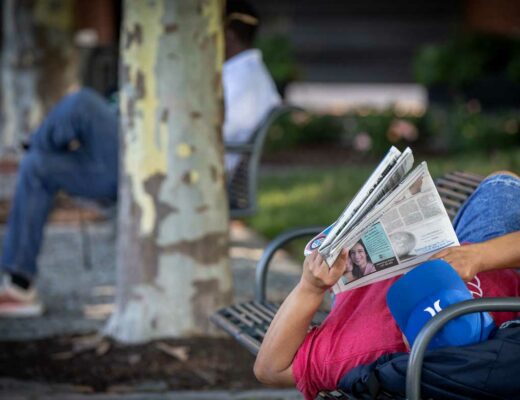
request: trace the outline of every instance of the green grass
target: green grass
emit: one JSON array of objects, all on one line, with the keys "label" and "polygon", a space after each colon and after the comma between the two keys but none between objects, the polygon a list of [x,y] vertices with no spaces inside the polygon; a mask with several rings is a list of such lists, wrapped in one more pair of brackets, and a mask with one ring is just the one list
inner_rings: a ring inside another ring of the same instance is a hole
[{"label": "green grass", "polygon": [[[308,168],[291,169],[280,172],[271,172],[262,176],[260,181],[259,198],[259,213],[248,220],[248,224],[254,229],[268,238],[272,238],[285,230],[292,228],[313,225],[328,225],[335,220],[376,166],[376,163],[363,165],[348,165],[348,159],[345,166],[338,167]],[[520,147],[511,150],[498,152],[491,155],[478,153],[467,154],[456,157],[431,158],[427,159],[430,171],[434,178],[452,170],[462,170],[486,175],[497,170],[510,170],[520,174]],[[425,159],[419,156],[415,158],[417,163]]]}]

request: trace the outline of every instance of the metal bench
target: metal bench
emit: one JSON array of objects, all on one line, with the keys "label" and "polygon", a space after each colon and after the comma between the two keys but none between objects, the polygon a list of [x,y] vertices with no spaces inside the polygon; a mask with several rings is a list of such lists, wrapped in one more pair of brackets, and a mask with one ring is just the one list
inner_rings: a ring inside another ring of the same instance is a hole
[{"label": "metal bench", "polygon": [[226,154],[236,154],[240,155],[240,163],[233,173],[233,176],[229,178],[228,192],[230,207],[230,217],[234,219],[247,217],[253,215],[257,210],[257,197],[258,175],[260,161],[263,147],[267,134],[275,121],[283,115],[296,111],[302,110],[294,106],[286,105],[281,105],[272,109],[260,124],[251,137],[250,141],[246,143],[225,143],[225,150]]},{"label": "metal bench", "polygon": [[[266,286],[268,269],[271,261],[276,252],[286,244],[298,238],[311,237],[322,231],[325,227],[311,227],[290,230],[278,236],[269,243],[256,267],[255,286],[255,300],[229,306],[221,309],[211,316],[210,320],[233,337],[253,354],[257,354],[266,332],[280,304],[269,301],[266,297]],[[450,218],[453,219],[460,207],[482,180],[483,177],[472,173],[462,172],[452,172],[444,175],[435,181],[437,187]],[[350,399],[349,395],[339,390],[329,392],[320,392],[317,399]],[[317,313],[313,320],[313,325],[319,325],[328,314],[323,311]]]}]

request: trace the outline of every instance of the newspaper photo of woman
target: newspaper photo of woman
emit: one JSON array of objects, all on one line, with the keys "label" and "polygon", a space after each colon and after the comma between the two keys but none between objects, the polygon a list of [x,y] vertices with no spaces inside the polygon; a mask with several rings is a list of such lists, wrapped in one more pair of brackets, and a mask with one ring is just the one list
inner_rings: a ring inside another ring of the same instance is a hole
[{"label": "newspaper photo of woman", "polygon": [[354,280],[370,273],[376,272],[376,269],[373,264],[366,250],[366,248],[362,241],[360,240],[350,249],[349,253],[349,257],[352,264],[352,274]]}]

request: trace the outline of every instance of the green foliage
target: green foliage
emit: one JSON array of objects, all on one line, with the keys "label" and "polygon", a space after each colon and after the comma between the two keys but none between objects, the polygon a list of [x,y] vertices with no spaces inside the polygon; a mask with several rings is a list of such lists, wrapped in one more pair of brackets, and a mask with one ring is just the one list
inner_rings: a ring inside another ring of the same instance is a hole
[{"label": "green foliage", "polygon": [[309,113],[303,112],[294,112],[290,114],[282,116],[271,128],[268,134],[265,146],[267,152],[274,152],[293,148],[300,144],[335,143],[340,142],[343,131],[342,120],[338,117],[327,115],[314,115]]},{"label": "green foliage", "polygon": [[414,61],[414,73],[416,81],[429,87],[442,84],[446,85],[452,88],[460,88],[486,76],[507,76],[511,79],[518,79],[520,74],[518,67],[520,63],[520,40],[496,36],[479,34],[461,36],[457,37],[445,44],[437,45],[427,45],[420,49]]},{"label": "green foliage", "polygon": [[[323,226],[330,224],[336,219],[375,167],[378,160],[364,165],[350,165],[327,167],[316,169],[304,168],[284,169],[283,172],[273,171],[263,175],[260,182],[259,199],[260,213],[248,220],[248,224],[269,239],[284,231],[291,228],[314,225]],[[497,170],[510,170],[520,173],[520,148],[518,147],[493,153],[471,152],[460,153],[447,157],[431,157],[426,159],[431,173],[434,178],[452,170],[463,170],[485,175]],[[304,243],[300,243],[295,254],[300,254],[303,250]],[[423,157],[416,153],[416,161],[423,161]]]},{"label": "green foliage", "polygon": [[520,145],[520,116],[516,110],[504,111],[492,113],[481,113],[476,102],[470,102],[466,104],[458,104],[449,109],[431,108],[426,116],[426,124],[431,132],[436,132],[436,138],[444,150],[454,153],[479,150],[488,152],[499,149],[505,149]]},{"label": "green foliage", "polygon": [[475,80],[483,74],[483,68],[484,60],[483,55],[470,48],[465,49],[457,43],[440,46],[431,45],[422,49],[417,56],[414,62],[414,72],[416,81],[427,86],[432,86],[440,84],[447,84],[452,87],[459,87]]},{"label": "green foliage", "polygon": [[345,136],[349,138],[350,143],[356,148],[363,150],[357,142],[360,134],[368,134],[370,137],[371,145],[367,152],[375,156],[379,156],[385,153],[391,145],[402,147],[426,140],[426,131],[420,137],[418,128],[421,126],[421,118],[410,115],[404,115],[391,108],[381,111],[371,110],[367,110],[349,113],[344,116],[346,131]]},{"label": "green foliage", "polygon": [[294,56],[294,49],[291,43],[287,37],[281,34],[277,34],[272,36],[261,37],[257,40],[256,47],[262,51],[263,59],[276,84],[281,84],[295,79],[299,76],[299,71]]},{"label": "green foliage", "polygon": [[403,115],[393,109],[389,109],[382,111],[364,109],[350,112],[342,116],[320,115],[301,112],[296,112],[279,119],[273,126],[268,134],[265,147],[268,153],[297,148],[300,145],[323,144],[332,144],[343,147],[352,147],[360,153],[378,156],[385,153],[391,144],[403,147],[412,143],[420,143],[426,140],[427,134],[426,130],[420,137],[418,129],[422,129],[423,121],[421,117],[409,115]]},{"label": "green foliage", "polygon": [[349,168],[305,168],[289,169],[282,174],[274,174],[263,177],[260,184],[259,206],[261,211],[250,220],[253,227],[268,237],[273,237],[288,227],[292,227],[327,224],[333,221],[331,215],[338,215],[369,175],[371,171],[371,166],[353,166]]},{"label": "green foliage", "polygon": [[520,48],[516,48],[512,54],[512,55],[507,67],[507,73],[509,77],[513,82],[520,83]]},{"label": "green foliage", "polygon": [[516,110],[504,110],[491,113],[482,113],[478,101],[472,101],[465,103],[460,103],[448,108],[431,107],[424,115],[406,115],[391,108],[381,111],[366,109],[353,111],[341,116],[316,115],[302,112],[297,112],[280,119],[271,129],[266,139],[266,152],[272,154],[278,151],[296,149],[300,146],[315,144],[326,144],[350,148],[360,155],[364,154],[373,157],[380,157],[392,145],[402,148],[409,146],[430,151],[440,151],[444,153],[456,153],[462,151],[484,150],[489,151],[520,145],[520,116]]}]

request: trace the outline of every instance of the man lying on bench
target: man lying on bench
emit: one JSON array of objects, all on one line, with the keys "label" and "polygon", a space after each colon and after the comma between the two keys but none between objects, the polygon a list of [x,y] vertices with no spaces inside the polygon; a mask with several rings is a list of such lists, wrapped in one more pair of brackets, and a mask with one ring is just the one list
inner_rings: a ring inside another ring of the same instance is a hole
[{"label": "man lying on bench", "polygon": [[[295,386],[304,394],[306,399],[313,399],[320,390],[332,390],[336,388],[341,378],[354,367],[370,363],[385,354],[409,351],[401,331],[391,315],[386,302],[387,291],[398,278],[392,278],[339,294],[329,315],[319,327],[308,330],[313,316],[318,309],[329,288],[335,284],[345,271],[348,254],[345,250],[330,269],[316,251],[306,258],[301,280],[281,306],[266,334],[257,357],[254,370],[259,380],[270,385]],[[446,249],[436,254],[433,258],[442,258],[452,266],[464,280],[475,297],[517,297],[520,293],[520,275],[510,268],[520,267],[520,178],[512,173],[497,173],[484,180],[462,207],[454,221],[454,227],[460,242],[472,244]],[[517,317],[516,312],[491,313],[496,325]]]}]

